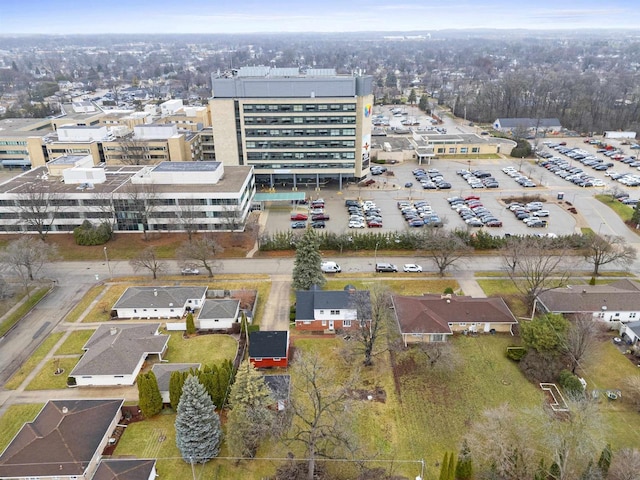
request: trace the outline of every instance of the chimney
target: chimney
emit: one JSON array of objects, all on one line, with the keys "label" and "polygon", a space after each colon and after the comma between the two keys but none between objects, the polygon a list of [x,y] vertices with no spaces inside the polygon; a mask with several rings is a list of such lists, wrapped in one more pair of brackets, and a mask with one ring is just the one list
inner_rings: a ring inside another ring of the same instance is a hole
[{"label": "chimney", "polygon": [[112,335],[112,336],[117,334],[117,327],[111,327],[110,330],[110,335]]},{"label": "chimney", "polygon": [[154,296],[158,297],[157,296],[158,294],[157,289],[154,288]]}]

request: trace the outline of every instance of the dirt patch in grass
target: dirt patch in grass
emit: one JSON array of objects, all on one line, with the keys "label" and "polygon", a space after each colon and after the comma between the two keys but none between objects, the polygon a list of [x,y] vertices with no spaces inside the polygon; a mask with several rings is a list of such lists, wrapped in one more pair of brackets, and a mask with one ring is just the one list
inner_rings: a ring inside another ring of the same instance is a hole
[{"label": "dirt patch in grass", "polygon": [[381,386],[377,386],[371,390],[365,389],[355,389],[350,391],[351,398],[357,400],[370,401],[374,401],[382,403],[385,403],[387,397],[386,392]]}]

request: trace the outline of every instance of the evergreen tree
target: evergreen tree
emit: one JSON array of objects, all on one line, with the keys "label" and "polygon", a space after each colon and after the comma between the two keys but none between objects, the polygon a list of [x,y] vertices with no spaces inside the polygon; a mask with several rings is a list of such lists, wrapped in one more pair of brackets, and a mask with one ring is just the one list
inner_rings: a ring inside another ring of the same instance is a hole
[{"label": "evergreen tree", "polygon": [[470,449],[466,440],[464,440],[461,449],[459,453],[455,471],[455,480],[470,480],[473,473],[473,469]]},{"label": "evergreen tree", "polygon": [[139,374],[137,379],[139,396],[139,407],[145,417],[150,418],[159,413],[162,409],[162,399],[155,374],[151,371],[145,374],[143,373]]},{"label": "evergreen tree", "polygon": [[270,391],[266,384],[262,375],[248,361],[243,363],[236,374],[235,382],[231,388],[229,402],[231,410],[227,418],[227,442],[232,453],[244,457],[254,457],[260,444],[271,434],[274,418],[274,412],[267,407],[273,402]]},{"label": "evergreen tree", "polygon": [[192,335],[196,333],[196,329],[193,315],[190,311],[187,315],[186,320],[186,332],[188,335]]},{"label": "evergreen tree", "polygon": [[449,455],[448,452],[445,452],[443,460],[441,464],[441,469],[440,471],[439,480],[448,480]]},{"label": "evergreen tree", "polygon": [[176,434],[176,444],[185,462],[190,463],[204,463],[218,455],[223,435],[219,417],[215,410],[215,406],[196,376],[189,375],[183,384],[183,392],[178,405],[177,414],[175,422]]},{"label": "evergreen tree", "polygon": [[181,396],[184,382],[189,372],[173,371],[170,377],[169,387],[170,403],[174,411],[177,411],[178,404]]},{"label": "evergreen tree", "polygon": [[321,270],[321,266],[322,260],[319,249],[319,240],[313,229],[309,228],[298,242],[296,246],[296,255],[294,264],[292,285],[295,290],[308,290],[315,285],[321,287],[325,284],[326,280]]},{"label": "evergreen tree", "polygon": [[637,227],[635,228],[640,228],[640,203],[639,203],[634,206],[631,222]]},{"label": "evergreen tree", "polygon": [[412,88],[409,94],[408,98],[408,102],[412,105],[414,105],[415,104],[417,99],[416,92],[414,88]]},{"label": "evergreen tree", "polygon": [[603,450],[600,457],[598,461],[598,466],[604,478],[607,476],[612,459],[612,454],[611,445],[607,444]]}]

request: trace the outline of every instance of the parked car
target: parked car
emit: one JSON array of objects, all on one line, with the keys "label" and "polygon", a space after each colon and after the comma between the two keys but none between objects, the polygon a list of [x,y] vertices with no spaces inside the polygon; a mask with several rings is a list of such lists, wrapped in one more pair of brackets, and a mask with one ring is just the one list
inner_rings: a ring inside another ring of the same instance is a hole
[{"label": "parked car", "polygon": [[325,261],[321,263],[321,271],[324,273],[337,273],[341,272],[341,268],[336,262],[330,261]]},{"label": "parked car", "polygon": [[348,223],[348,227],[351,228],[365,228],[365,224],[364,221],[357,221],[353,220]]},{"label": "parked car", "polygon": [[198,275],[201,273],[200,272],[197,268],[191,267],[185,267],[181,269],[181,274],[187,276],[194,275]]},{"label": "parked car", "polygon": [[311,220],[314,221],[318,221],[320,220],[325,221],[330,219],[330,216],[326,214],[322,213],[323,214],[316,214],[312,215]]},{"label": "parked car", "polygon": [[291,228],[293,229],[306,228],[307,226],[307,222],[305,221],[294,221],[296,222],[291,222]]},{"label": "parked car", "polygon": [[375,267],[375,271],[379,273],[382,272],[398,272],[398,269],[396,265],[388,263],[376,263]]},{"label": "parked car", "polygon": [[296,214],[291,214],[291,215],[290,219],[293,221],[304,221],[308,219],[308,217],[306,214],[300,213],[294,213]]},{"label": "parked car", "polygon": [[416,272],[418,273],[423,271],[421,266],[416,264],[405,264],[403,267],[403,271],[406,272]]},{"label": "parked car", "polygon": [[316,220],[318,221],[313,221],[309,224],[313,228],[325,228],[326,226],[325,222],[321,220]]}]

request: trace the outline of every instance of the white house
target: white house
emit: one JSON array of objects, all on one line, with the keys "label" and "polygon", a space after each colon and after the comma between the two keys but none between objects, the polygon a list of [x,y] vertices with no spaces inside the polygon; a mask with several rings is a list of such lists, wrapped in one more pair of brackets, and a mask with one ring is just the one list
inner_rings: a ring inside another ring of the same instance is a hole
[{"label": "white house", "polygon": [[554,289],[541,293],[536,300],[536,306],[540,311],[564,314],[588,314],[593,316],[594,320],[615,323],[626,323],[640,320],[640,283],[628,279],[624,279],[605,285],[577,285]]},{"label": "white house", "polygon": [[632,345],[637,343],[640,338],[640,321],[636,321],[620,325],[620,335],[623,340],[630,342]]},{"label": "white house", "polygon": [[102,325],[98,328],[84,346],[85,353],[69,375],[78,386],[104,386],[133,385],[148,356],[157,355],[160,361],[167,348],[169,336],[159,334],[160,322],[149,324],[124,324],[116,326]]},{"label": "white house", "polygon": [[200,329],[228,329],[232,328],[233,324],[239,321],[240,300],[234,299],[206,299],[198,314],[196,323],[196,327]]},{"label": "white house", "polygon": [[112,308],[119,319],[138,318],[142,319],[181,318],[189,311],[196,311],[203,305],[206,295],[207,287],[193,286],[178,286],[174,287],[168,286],[149,287],[145,286],[141,287],[128,287]]}]

